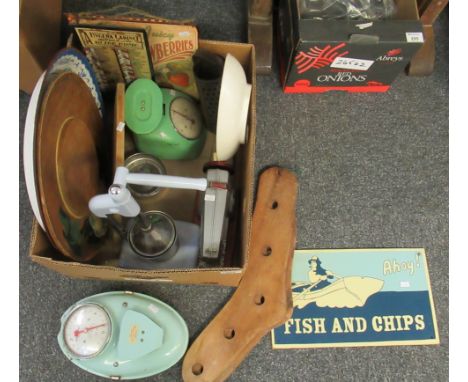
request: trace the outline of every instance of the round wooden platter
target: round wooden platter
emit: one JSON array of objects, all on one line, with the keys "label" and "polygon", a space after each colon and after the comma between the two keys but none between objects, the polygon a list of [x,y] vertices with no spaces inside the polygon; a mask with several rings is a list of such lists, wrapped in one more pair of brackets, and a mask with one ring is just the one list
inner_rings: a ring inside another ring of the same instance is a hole
[{"label": "round wooden platter", "polygon": [[43,214],[46,231],[53,246],[66,256],[78,261],[88,261],[98,253],[102,242],[97,238],[91,225],[93,221],[88,206],[89,199],[98,193],[105,193],[105,185],[100,176],[99,169],[98,150],[101,144],[103,130],[102,119],[92,95],[87,85],[78,75],[69,72],[58,75],[49,86],[43,98],[36,135],[36,171],[39,188],[40,203]]}]

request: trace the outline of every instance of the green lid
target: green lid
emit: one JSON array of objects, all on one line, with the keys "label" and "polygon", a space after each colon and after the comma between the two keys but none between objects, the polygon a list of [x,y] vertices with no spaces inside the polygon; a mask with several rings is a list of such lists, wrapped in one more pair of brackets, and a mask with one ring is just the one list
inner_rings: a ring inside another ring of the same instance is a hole
[{"label": "green lid", "polygon": [[125,95],[125,121],[127,126],[136,134],[147,134],[153,131],[160,123],[163,116],[163,97],[162,92],[158,85],[153,81],[149,79],[145,79],[141,78],[134,81],[127,89]]}]

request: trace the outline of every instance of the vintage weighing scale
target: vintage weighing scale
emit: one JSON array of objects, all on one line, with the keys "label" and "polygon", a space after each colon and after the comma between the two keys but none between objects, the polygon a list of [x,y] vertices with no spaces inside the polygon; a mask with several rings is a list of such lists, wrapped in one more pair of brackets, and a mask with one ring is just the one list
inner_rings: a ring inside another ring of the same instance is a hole
[{"label": "vintage weighing scale", "polygon": [[191,97],[172,89],[161,88],[152,80],[140,78],[134,81],[127,89],[125,95],[125,118],[128,128],[133,132],[137,147],[141,152],[153,155],[159,159],[178,160],[185,160],[197,158],[202,150],[205,142],[206,132],[198,106]]},{"label": "vintage weighing scale", "polygon": [[61,350],[75,365],[98,376],[121,380],[143,378],[159,373],[171,367],[181,359],[187,349],[188,341],[188,331],[185,321],[173,308],[155,298],[138,293],[118,291],[94,295],[78,301],[62,315],[58,340]]}]

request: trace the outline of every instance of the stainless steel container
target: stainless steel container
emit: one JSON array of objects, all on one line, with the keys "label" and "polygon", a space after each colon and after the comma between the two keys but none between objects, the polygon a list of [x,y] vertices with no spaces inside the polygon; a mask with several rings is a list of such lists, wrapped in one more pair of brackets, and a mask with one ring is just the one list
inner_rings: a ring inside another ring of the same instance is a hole
[{"label": "stainless steel container", "polygon": [[159,211],[149,211],[142,213],[143,217],[139,219],[135,219],[128,232],[128,242],[135,253],[145,258],[160,261],[167,260],[177,253],[179,246],[175,223],[173,219],[166,213]]},{"label": "stainless steel container", "polygon": [[[137,153],[128,157],[125,161],[125,167],[127,167],[130,173],[143,173],[161,175],[166,175],[166,170],[162,162],[158,159],[151,155],[141,153]],[[137,197],[150,197],[155,195],[159,193],[161,189],[158,187],[145,186],[128,184],[127,186],[133,195]]]}]

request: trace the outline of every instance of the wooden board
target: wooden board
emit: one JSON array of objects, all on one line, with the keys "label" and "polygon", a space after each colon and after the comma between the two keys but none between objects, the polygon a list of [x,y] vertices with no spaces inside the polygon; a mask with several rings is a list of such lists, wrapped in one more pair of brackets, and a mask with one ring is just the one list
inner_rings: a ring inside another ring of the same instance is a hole
[{"label": "wooden board", "polygon": [[120,166],[124,166],[125,158],[125,129],[124,125],[125,119],[124,112],[125,90],[125,83],[118,83],[116,86],[116,90],[114,108],[114,124],[113,128],[114,134],[113,138],[114,162],[114,170]]},{"label": "wooden board", "polygon": [[408,66],[408,75],[413,76],[426,76],[431,75],[434,69],[435,59],[435,42],[434,33],[432,25],[423,25],[424,41],[423,45],[412,58]]},{"label": "wooden board", "polygon": [[424,43],[422,47],[412,58],[408,66],[408,74],[412,76],[427,76],[433,73],[435,61],[435,40],[433,26],[434,23],[440,14],[448,3],[448,0],[420,0],[418,2],[420,18],[423,25]]},{"label": "wooden board", "polygon": [[247,268],[237,290],[229,301],[198,337],[187,352],[182,366],[182,375],[185,382],[205,382],[224,381],[235,369],[264,335],[270,330],[286,321],[292,315],[291,268],[296,236],[295,210],[297,187],[297,180],[293,174],[284,169],[273,167],[264,172],[260,177],[258,193],[254,215]]}]

